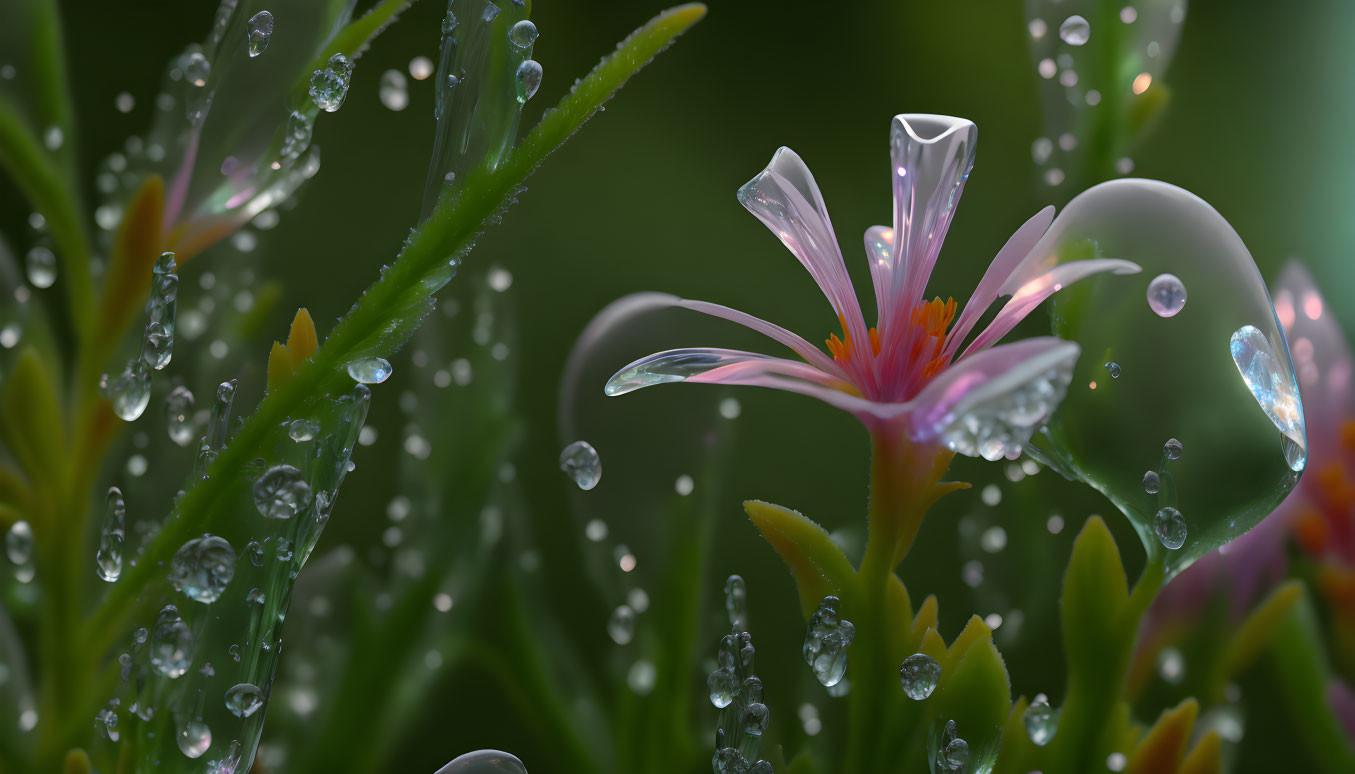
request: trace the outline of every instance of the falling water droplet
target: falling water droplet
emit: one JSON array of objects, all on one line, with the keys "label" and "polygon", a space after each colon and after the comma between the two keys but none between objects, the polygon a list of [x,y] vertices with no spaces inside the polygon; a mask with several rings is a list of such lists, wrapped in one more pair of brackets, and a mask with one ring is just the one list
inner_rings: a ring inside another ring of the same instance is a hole
[{"label": "falling water droplet", "polygon": [[206,535],[185,542],[170,561],[169,579],[172,585],[191,599],[208,605],[217,600],[234,575],[236,554],[226,539],[215,536]]},{"label": "falling water droplet", "polygon": [[168,435],[173,442],[182,447],[186,447],[193,442],[195,434],[195,424],[192,420],[192,412],[195,402],[193,394],[185,387],[179,386],[173,389],[166,398],[164,406]]},{"label": "falling water droplet", "polygon": [[528,59],[519,66],[515,74],[515,80],[518,102],[524,104],[535,95],[541,84],[543,76],[542,66],[534,60]]},{"label": "falling water droplet", "polygon": [[1149,494],[1157,494],[1160,490],[1161,482],[1159,474],[1155,471],[1150,470],[1145,472],[1142,479],[1142,483],[1144,491]]},{"label": "falling water droplet", "polygon": [[525,19],[518,22],[511,27],[509,31],[509,40],[516,46],[524,49],[534,44],[539,34],[539,32],[534,23]]},{"label": "falling water droplet", "polygon": [[28,280],[35,287],[41,289],[49,288],[55,283],[57,270],[56,257],[52,250],[42,245],[37,245],[28,251],[25,258],[25,269]]},{"label": "falling water droplet", "polygon": [[110,380],[106,374],[100,389],[111,401],[114,413],[126,422],[133,422],[141,416],[149,402],[150,393],[151,369],[141,357],[129,362],[121,375]]},{"label": "falling water droplet", "polygon": [[260,688],[250,683],[241,683],[230,688],[225,695],[225,705],[232,714],[241,718],[248,718],[263,706],[263,694]]},{"label": "falling water droplet", "polygon": [[211,746],[212,736],[211,731],[207,724],[199,717],[186,722],[178,732],[176,741],[181,752],[189,758],[195,759],[201,757]]},{"label": "falling water droplet", "polygon": [[933,658],[923,653],[916,653],[903,660],[900,669],[900,680],[905,694],[911,699],[920,701],[928,698],[934,691],[939,681],[941,674],[941,667]]},{"label": "falling water droplet", "polygon": [[1147,300],[1150,307],[1159,317],[1168,318],[1175,316],[1182,310],[1187,300],[1187,293],[1184,283],[1173,274],[1164,273],[1155,277],[1149,284],[1147,292]]},{"label": "falling water droplet", "polygon": [[1121,374],[1121,367],[1116,363],[1112,361],[1105,363],[1105,367],[1112,379],[1117,379]]},{"label": "falling water droplet", "polygon": [[625,645],[633,640],[635,628],[636,614],[632,608],[624,604],[616,607],[609,619],[607,626],[607,631],[612,640],[619,645]]},{"label": "falling water droplet", "polygon": [[312,490],[303,478],[300,470],[289,465],[278,465],[269,469],[257,479],[253,487],[254,502],[259,513],[268,519],[290,519],[310,505],[313,499]]},{"label": "falling water droplet", "polygon": [[347,371],[350,377],[360,384],[380,384],[387,380],[392,374],[392,369],[389,362],[379,357],[365,357],[347,363]]},{"label": "falling water droplet", "polygon": [[1059,37],[1070,46],[1082,46],[1088,42],[1090,35],[1090,24],[1085,18],[1079,15],[1071,15],[1059,27]]},{"label": "falling water droplet", "polygon": [[1187,525],[1183,516],[1179,510],[1170,506],[1166,506],[1158,510],[1154,518],[1154,532],[1163,546],[1171,550],[1180,549],[1185,542],[1187,535]]},{"label": "falling water droplet", "polygon": [[248,51],[251,58],[257,57],[264,53],[268,46],[274,27],[274,18],[268,10],[261,10],[248,20],[247,27]]},{"label": "falling water droplet", "polygon": [[599,455],[593,446],[586,441],[578,440],[566,446],[559,456],[559,468],[568,475],[581,490],[591,490],[599,483],[602,472]]},{"label": "falling water droplet", "polygon": [[1052,739],[1057,730],[1057,715],[1048,703],[1037,698],[1028,707],[1023,715],[1022,720],[1028,736],[1033,743],[1038,746],[1044,746]]},{"label": "falling water droplet", "polygon": [[747,591],[744,579],[736,573],[728,577],[724,587],[726,611],[731,628],[737,632],[746,630],[748,626],[748,612]]},{"label": "falling water droplet", "polygon": [[402,72],[392,69],[387,69],[381,76],[379,86],[379,97],[382,104],[387,108],[393,111],[402,111],[408,106],[409,98],[406,78]]},{"label": "falling water droplet", "polygon": [[502,751],[486,749],[472,752],[459,756],[440,769],[434,774],[529,774],[521,761],[513,755]]},{"label": "falling water droplet", "polygon": [[116,582],[121,575],[123,564],[123,547],[125,536],[125,503],[121,491],[115,487],[108,489],[106,501],[106,510],[100,533],[100,541],[96,556],[97,571],[100,578],[108,582]]},{"label": "falling water droplet", "polygon": [[150,663],[160,673],[171,678],[177,678],[185,674],[190,664],[192,644],[192,636],[187,626],[180,617],[176,606],[168,605],[160,612],[150,634]]},{"label": "falling water droplet", "polygon": [[288,424],[288,436],[295,442],[304,442],[312,440],[320,431],[320,426],[317,422],[306,419],[297,419]]},{"label": "falling water droplet", "polygon": [[843,679],[847,665],[847,650],[856,635],[854,625],[840,616],[840,600],[832,595],[823,599],[809,621],[802,648],[802,654],[806,664],[810,666],[817,680],[826,687],[832,687]]},{"label": "falling water droplet", "polygon": [[327,112],[336,112],[346,99],[353,69],[353,63],[342,53],[335,53],[328,61],[324,69],[314,71],[310,81],[309,93],[315,105]]}]

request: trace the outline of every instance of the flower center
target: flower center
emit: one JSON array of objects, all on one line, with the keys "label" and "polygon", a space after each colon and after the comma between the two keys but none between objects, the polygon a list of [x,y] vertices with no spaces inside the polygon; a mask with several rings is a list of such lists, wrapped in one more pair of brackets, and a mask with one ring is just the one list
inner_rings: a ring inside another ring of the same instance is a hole
[{"label": "flower center", "polygon": [[[947,366],[948,358],[943,355],[948,329],[954,319],[957,307],[953,297],[943,301],[939,297],[917,304],[905,325],[899,331],[887,330],[883,334],[874,326],[868,332],[873,362],[859,363],[854,358],[853,340],[843,317],[838,316],[844,335],[833,334],[825,341],[830,353],[835,361],[850,373],[860,370],[873,371],[897,388],[883,390],[891,400],[908,398]],[[883,352],[888,361],[877,366],[873,363],[881,357]]]}]

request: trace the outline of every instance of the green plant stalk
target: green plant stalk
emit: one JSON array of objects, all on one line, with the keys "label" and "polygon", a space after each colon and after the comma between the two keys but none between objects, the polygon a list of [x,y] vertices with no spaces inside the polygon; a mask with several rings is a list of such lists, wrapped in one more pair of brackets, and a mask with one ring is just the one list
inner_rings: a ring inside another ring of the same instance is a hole
[{"label": "green plant stalk", "polygon": [[[223,494],[241,483],[242,471],[270,445],[283,418],[298,416],[326,394],[351,384],[345,364],[359,357],[392,353],[403,344],[429,308],[431,296],[449,272],[451,258],[470,246],[484,226],[507,207],[521,190],[522,183],[547,155],[564,142],[636,72],[706,13],[703,4],[689,4],[665,11],[630,36],[551,110],[497,169],[472,172],[458,197],[443,202],[407,241],[399,257],[340,322],[314,356],[291,379],[267,396],[208,470],[208,477],[194,484],[179,502],[178,517],[168,521],[76,636],[85,652],[76,665],[93,667],[139,612],[144,612],[145,600],[138,606],[138,594],[160,575],[160,567],[189,536],[213,531],[217,523],[234,515],[224,508]],[[91,704],[89,696],[70,706],[75,713]]]}]

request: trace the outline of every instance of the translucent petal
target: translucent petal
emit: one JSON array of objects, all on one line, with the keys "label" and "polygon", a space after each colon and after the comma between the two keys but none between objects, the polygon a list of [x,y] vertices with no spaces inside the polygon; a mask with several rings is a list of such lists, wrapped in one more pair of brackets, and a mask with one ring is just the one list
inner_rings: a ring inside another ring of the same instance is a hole
[{"label": "translucent petal", "polygon": [[[1241,239],[1217,211],[1187,191],[1156,181],[1126,179],[1099,185],[1076,197],[1058,217],[1032,255],[1032,268],[1095,257],[1130,260],[1144,269],[1132,278],[1100,274],[1053,296],[1054,334],[1079,344],[1090,355],[1077,364],[1068,394],[1032,452],[1106,494],[1130,519],[1151,555],[1164,558],[1170,573],[1178,572],[1200,556],[1245,532],[1271,512],[1297,483],[1307,445],[1295,376],[1286,341],[1262,279]],[[1169,272],[1179,277],[1188,290],[1188,301],[1178,315],[1160,318],[1149,306],[1146,289],[1154,277]],[[1168,549],[1153,531],[1153,516],[1169,505],[1184,515],[1188,534],[1180,549]],[[1157,471],[1163,484],[1155,495],[1143,491],[1144,471]],[[1177,459],[1163,452],[1169,438],[1180,441]],[[1122,375],[1110,380],[1102,364],[1117,362]]]}]

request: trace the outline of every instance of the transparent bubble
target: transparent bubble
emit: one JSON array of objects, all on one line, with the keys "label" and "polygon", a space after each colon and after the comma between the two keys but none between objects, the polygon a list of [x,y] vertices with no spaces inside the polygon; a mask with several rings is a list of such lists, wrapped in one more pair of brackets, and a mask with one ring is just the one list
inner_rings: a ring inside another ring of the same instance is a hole
[{"label": "transparent bubble", "polygon": [[263,694],[260,688],[250,683],[242,683],[234,686],[225,693],[225,704],[229,711],[237,717],[246,718],[252,715],[263,706],[264,701]]},{"label": "transparent bubble", "polygon": [[1083,17],[1079,15],[1072,15],[1065,19],[1059,27],[1059,37],[1070,46],[1083,46],[1089,41],[1091,29],[1089,22]]},{"label": "transparent bubble", "polygon": [[934,659],[924,653],[915,653],[904,660],[900,668],[900,679],[905,694],[911,699],[920,701],[928,698],[935,689],[939,681],[941,673],[941,667]]},{"label": "transparent bubble", "polygon": [[1187,290],[1183,282],[1173,274],[1164,273],[1155,277],[1149,284],[1146,295],[1149,306],[1160,317],[1168,318],[1177,315],[1184,307],[1187,300]]},{"label": "transparent bubble", "polygon": [[520,759],[506,752],[485,749],[469,753],[458,757],[440,769],[434,774],[529,774]]},{"label": "transparent bubble", "polygon": [[[1140,264],[1142,273],[1131,276],[1100,275],[1070,286],[1053,298],[1054,334],[1082,346],[1067,395],[1043,431],[1031,441],[1031,455],[1103,492],[1130,520],[1151,558],[1164,560],[1170,577],[1209,551],[1244,533],[1271,512],[1297,483],[1307,446],[1296,378],[1284,336],[1264,284],[1246,248],[1232,227],[1208,204],[1184,190],[1156,181],[1123,178],[1097,186],[1076,197],[1060,214],[1031,255],[1032,270],[1079,258],[1111,256]],[[1191,292],[1190,301],[1174,316],[1162,317],[1144,301],[1148,283],[1169,269]],[[1187,515],[1189,528],[1183,532],[1173,521],[1165,545],[1154,522],[1163,506]],[[1120,379],[1105,385],[1103,365],[1108,357],[1123,367]],[[1171,488],[1163,474],[1155,494],[1145,470],[1162,473],[1170,467]]]}]

